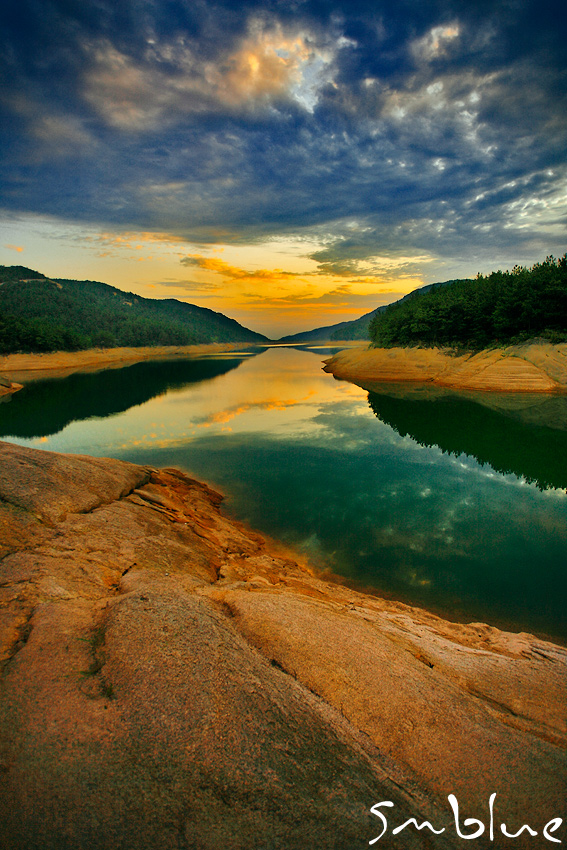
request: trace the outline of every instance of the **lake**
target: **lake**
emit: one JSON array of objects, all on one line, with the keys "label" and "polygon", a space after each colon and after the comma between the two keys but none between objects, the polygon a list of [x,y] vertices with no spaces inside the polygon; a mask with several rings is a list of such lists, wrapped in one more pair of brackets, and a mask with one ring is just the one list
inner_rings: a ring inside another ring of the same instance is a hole
[{"label": "lake", "polygon": [[0,436],[18,444],[58,451],[116,457],[142,464],[179,467],[225,493],[224,511],[297,548],[317,568],[327,567],[350,582],[404,602],[428,608],[454,620],[486,622],[515,631],[531,631],[564,643],[567,639],[565,608],[567,581],[567,418],[564,398],[473,396],[411,387],[375,386],[364,389],[322,372],[321,363],[329,348],[276,347],[245,350],[195,360],[145,363],[93,373],[33,382],[0,406]]}]

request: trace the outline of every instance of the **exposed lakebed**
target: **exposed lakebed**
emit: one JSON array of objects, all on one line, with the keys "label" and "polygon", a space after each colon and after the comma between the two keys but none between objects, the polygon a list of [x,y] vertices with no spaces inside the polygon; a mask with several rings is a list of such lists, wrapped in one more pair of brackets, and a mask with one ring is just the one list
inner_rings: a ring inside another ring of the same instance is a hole
[{"label": "exposed lakebed", "polygon": [[115,457],[157,466],[176,466],[224,491],[226,511],[305,552],[315,566],[328,568],[379,593],[440,612],[450,619],[484,621],[514,630],[532,631],[566,641],[567,629],[564,606],[567,583],[567,432],[562,427],[562,399],[547,397],[536,399],[477,398],[457,393],[374,386],[364,389],[321,372],[321,363],[330,351],[277,347],[183,361],[138,363],[124,368],[33,382],[0,406],[0,437],[22,444],[57,451]]}]

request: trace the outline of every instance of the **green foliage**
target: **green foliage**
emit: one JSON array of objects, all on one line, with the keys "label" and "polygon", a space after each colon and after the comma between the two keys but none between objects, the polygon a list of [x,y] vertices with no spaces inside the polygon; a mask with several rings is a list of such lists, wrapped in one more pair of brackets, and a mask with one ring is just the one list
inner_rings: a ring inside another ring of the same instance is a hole
[{"label": "green foliage", "polygon": [[264,341],[265,337],[248,330],[222,314],[172,299],[166,300],[146,299],[99,282],[63,280],[49,280],[39,273],[23,267],[0,267],[0,354],[18,351],[41,352],[60,350],[70,351],[95,347],[175,345],[185,345],[215,342],[245,342]]},{"label": "green foliage", "polygon": [[41,273],[23,266],[0,266],[0,277],[3,282],[11,282],[23,280],[32,280],[45,279],[45,275]]},{"label": "green foliage", "polygon": [[370,317],[366,315],[357,320],[345,324],[344,328],[342,328],[334,332],[330,335],[330,340],[338,340],[342,341],[347,340],[359,340],[369,339],[369,331]]},{"label": "green foliage", "polygon": [[433,287],[426,292],[418,291],[375,316],[370,323],[370,334],[373,345],[377,347],[408,346],[441,346],[476,350],[494,345],[515,344],[535,338],[544,338],[554,343],[567,341],[567,254],[557,260],[552,256],[528,269],[518,266],[507,272],[497,271],[485,276],[479,274],[475,280],[455,280],[450,285]]}]

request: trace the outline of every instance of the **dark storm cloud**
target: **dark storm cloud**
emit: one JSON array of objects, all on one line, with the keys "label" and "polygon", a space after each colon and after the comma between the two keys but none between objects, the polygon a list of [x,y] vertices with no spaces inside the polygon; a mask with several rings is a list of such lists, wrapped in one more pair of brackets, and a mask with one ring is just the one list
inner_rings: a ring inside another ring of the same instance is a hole
[{"label": "dark storm cloud", "polygon": [[274,234],[310,232],[329,246],[313,255],[323,265],[354,269],[355,261],[389,252],[426,251],[451,257],[475,247],[538,254],[564,246],[567,61],[564,5],[526,0],[466,2],[408,0],[360,2],[199,2],[195,0],[80,0],[6,0],[0,13],[2,77],[0,141],[2,145],[1,195],[6,212],[34,212],[109,226],[169,231],[199,241],[254,241]]}]

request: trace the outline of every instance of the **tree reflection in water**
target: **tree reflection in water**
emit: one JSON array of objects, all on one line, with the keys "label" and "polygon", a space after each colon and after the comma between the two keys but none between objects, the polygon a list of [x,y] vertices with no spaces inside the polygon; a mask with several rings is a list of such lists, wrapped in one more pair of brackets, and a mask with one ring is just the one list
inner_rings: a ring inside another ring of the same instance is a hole
[{"label": "tree reflection in water", "polygon": [[456,455],[466,454],[472,456],[482,464],[488,464],[497,472],[522,477],[542,490],[550,487],[562,489],[567,487],[567,431],[558,426],[567,426],[567,400],[563,397],[506,398],[500,395],[493,403],[504,402],[500,409],[486,407],[492,400],[488,397],[480,402],[454,393],[418,393],[400,389],[398,394],[381,392],[369,392],[368,401],[371,408],[379,419],[392,427],[402,436],[408,435],[422,446],[437,446],[445,453]]}]

